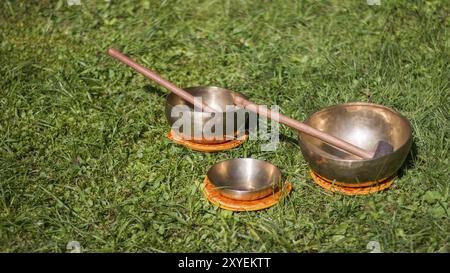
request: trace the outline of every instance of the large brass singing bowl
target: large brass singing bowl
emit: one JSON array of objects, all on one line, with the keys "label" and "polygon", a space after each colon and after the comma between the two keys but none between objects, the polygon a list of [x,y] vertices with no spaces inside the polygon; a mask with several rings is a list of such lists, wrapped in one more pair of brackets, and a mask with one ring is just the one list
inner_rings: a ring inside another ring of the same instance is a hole
[{"label": "large brass singing bowl", "polygon": [[[246,118],[243,107],[238,107],[227,110],[226,106],[234,107],[233,96],[243,96],[235,92],[223,88],[215,87],[192,87],[183,89],[195,97],[201,97],[204,103],[216,110],[220,110],[222,112],[215,112],[214,121],[211,113],[198,111],[194,111],[193,105],[180,97],[173,93],[169,94],[166,100],[166,117],[169,123],[172,128],[176,127],[184,118],[190,130],[181,126],[178,131],[181,138],[195,143],[206,144],[216,144],[228,141],[238,135],[245,133]],[[215,126],[209,126],[214,123],[223,125],[216,129]],[[241,118],[237,118],[239,114]],[[173,108],[178,107],[178,110]],[[180,108],[180,106],[186,109]],[[206,128],[212,128],[211,130]]]},{"label": "large brass singing bowl", "polygon": [[249,158],[238,158],[222,161],[217,163],[208,170],[207,176],[210,182],[216,187],[220,194],[229,198],[237,200],[256,200],[267,196],[275,192],[281,182],[282,178],[281,173],[277,167],[270,163],[265,161]]},{"label": "large brass singing bowl", "polygon": [[328,180],[345,183],[362,183],[375,181],[390,177],[398,171],[404,162],[410,150],[412,141],[412,131],[410,123],[404,116],[397,112],[381,105],[366,103],[347,103],[329,107],[315,113],[308,118],[305,123],[315,128],[353,144],[370,151],[374,151],[379,140],[388,141],[394,148],[394,152],[378,158],[364,160],[303,133],[299,132],[299,143],[304,157],[313,171]]}]

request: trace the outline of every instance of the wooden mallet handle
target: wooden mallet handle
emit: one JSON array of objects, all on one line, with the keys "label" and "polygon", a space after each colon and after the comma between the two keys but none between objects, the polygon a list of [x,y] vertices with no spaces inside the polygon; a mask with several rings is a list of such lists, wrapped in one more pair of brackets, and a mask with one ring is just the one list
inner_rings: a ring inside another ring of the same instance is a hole
[{"label": "wooden mallet handle", "polygon": [[172,83],[162,77],[156,73],[140,65],[128,57],[117,50],[113,48],[109,48],[107,51],[108,55],[118,60],[132,68],[146,77],[152,80],[158,84],[163,87],[174,93],[185,100],[189,102],[199,109],[209,112],[218,112],[213,109],[204,103],[199,103],[199,101],[195,100],[193,96],[184,90],[178,87]]},{"label": "wooden mallet handle", "polygon": [[319,139],[338,148],[339,148],[364,159],[373,159],[374,153],[364,150],[352,144],[330,135],[320,131],[312,127],[293,119],[283,115],[279,113],[275,113],[263,106],[255,104],[239,96],[234,96],[234,104],[242,106],[249,110],[257,113],[270,119],[278,117],[277,118],[279,122],[304,133]]}]

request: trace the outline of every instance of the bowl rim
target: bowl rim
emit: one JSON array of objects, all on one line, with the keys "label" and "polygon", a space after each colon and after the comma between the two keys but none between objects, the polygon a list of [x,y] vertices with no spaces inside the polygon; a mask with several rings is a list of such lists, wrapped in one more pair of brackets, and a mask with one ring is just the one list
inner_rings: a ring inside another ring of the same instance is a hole
[{"label": "bowl rim", "polygon": [[[270,188],[274,188],[274,186],[278,187],[279,185],[283,180],[283,176],[281,170],[275,165],[267,161],[259,159],[257,159],[249,157],[250,158],[235,158],[218,161],[209,168],[206,175],[207,175],[209,181],[219,190],[224,190],[229,192],[233,192],[243,194],[251,194],[261,192],[266,190]],[[241,161],[258,161],[269,165],[273,167],[274,167],[278,174],[279,179],[280,180],[273,183],[269,184],[266,185],[253,190],[242,190],[226,188],[221,187],[215,184],[213,180],[211,179],[209,174],[212,169],[216,166],[222,163],[229,161],[234,161],[232,160]]]},{"label": "bowl rim", "polygon": [[[362,102],[350,102],[346,103],[342,103],[328,106],[310,115],[305,119],[304,123],[308,123],[311,118],[317,114],[325,112],[330,110],[339,106],[368,106],[380,108],[387,110],[400,117],[405,122],[408,127],[409,131],[408,135],[409,135],[402,145],[401,145],[391,153],[380,157],[368,159],[332,159],[342,162],[346,162],[350,163],[357,162],[364,162],[371,161],[377,159],[382,159],[387,157],[394,153],[395,153],[402,149],[410,143],[412,138],[412,127],[411,123],[404,115],[397,111],[386,106],[374,103]],[[307,143],[302,141],[302,135],[305,133],[298,132],[299,137],[303,144],[308,146],[312,148],[315,152],[320,151],[315,145],[311,145]],[[328,155],[328,153],[319,153],[323,156]],[[331,157],[325,156],[329,159]]]},{"label": "bowl rim", "polygon": [[[223,91],[227,91],[234,95],[240,96],[246,99],[247,99],[247,97],[235,91],[229,89],[216,86],[193,86],[189,87],[184,87],[181,89],[188,91],[194,89],[205,89],[210,88],[217,89]],[[210,112],[196,111],[196,109],[189,109],[192,114],[193,112],[210,115],[210,113],[228,113],[237,112],[246,108],[243,107],[234,105],[235,109],[231,111],[222,111]],[[177,106],[170,103],[169,102],[169,98],[174,97],[179,97],[175,93],[171,92],[166,96],[166,105],[169,105],[170,107],[174,107]]]}]

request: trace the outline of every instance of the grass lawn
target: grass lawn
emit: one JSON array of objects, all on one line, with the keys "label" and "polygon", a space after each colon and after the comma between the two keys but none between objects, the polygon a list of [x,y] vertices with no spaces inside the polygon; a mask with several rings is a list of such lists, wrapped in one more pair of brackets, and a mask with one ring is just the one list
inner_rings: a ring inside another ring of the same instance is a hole
[{"label": "grass lawn", "polygon": [[[383,252],[450,252],[450,225],[449,217],[450,173],[450,5],[448,1],[382,1],[380,6],[369,6],[366,1],[96,1],[81,0],[81,5],[68,6],[66,1],[22,1],[4,0],[0,7],[0,252],[65,252],[68,241],[79,241],[83,251],[104,252],[130,251],[161,252],[368,252],[366,246],[371,241],[379,241]],[[173,143],[166,138],[169,127],[164,115],[164,103],[167,92],[104,53],[108,47],[115,47],[181,86],[216,85],[240,92],[259,103],[279,105],[283,113],[301,120],[322,108],[333,104],[356,101],[380,103],[401,112],[412,122],[414,146],[395,186],[386,191],[368,196],[351,197],[327,192],[312,182],[296,141],[296,133],[282,125],[282,141],[275,152],[261,152],[260,141],[249,141],[239,148],[214,154],[194,152]],[[278,166],[295,188],[288,200],[261,212],[231,213],[214,207],[203,198],[200,188],[207,169],[217,161],[237,157],[251,157],[267,160]]]}]

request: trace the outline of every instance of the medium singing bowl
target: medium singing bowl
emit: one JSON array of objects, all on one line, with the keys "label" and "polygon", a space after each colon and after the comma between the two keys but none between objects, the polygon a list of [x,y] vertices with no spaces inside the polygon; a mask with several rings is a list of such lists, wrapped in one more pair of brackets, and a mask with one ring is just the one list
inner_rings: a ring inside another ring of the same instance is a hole
[{"label": "medium singing bowl", "polygon": [[410,122],[404,116],[397,112],[381,105],[366,103],[347,103],[329,107],[315,113],[308,118],[305,123],[315,128],[367,150],[374,151],[379,140],[383,140],[392,145],[395,150],[391,153],[374,159],[361,159],[342,150],[303,133],[299,132],[299,142],[302,153],[312,170],[319,175],[329,180],[344,183],[364,183],[377,181],[393,176],[400,168],[408,155],[412,142],[412,131]]},{"label": "medium singing bowl", "polygon": [[282,176],[281,173],[277,167],[265,161],[249,158],[237,158],[234,159],[218,162],[208,170],[207,175],[209,180],[223,196],[237,200],[255,200],[260,199],[274,193],[279,186],[282,180]]},{"label": "medium singing bowl", "polygon": [[[183,139],[196,143],[205,144],[217,144],[226,142],[245,132],[246,119],[245,110],[241,107],[234,107],[233,96],[245,97],[237,93],[223,88],[215,87],[191,87],[183,89],[198,99],[199,96],[205,104],[218,111],[213,114],[195,109],[192,104],[173,93],[168,95],[166,101],[166,117],[171,127],[177,131],[177,135]],[[244,118],[238,118],[239,115]]]}]

